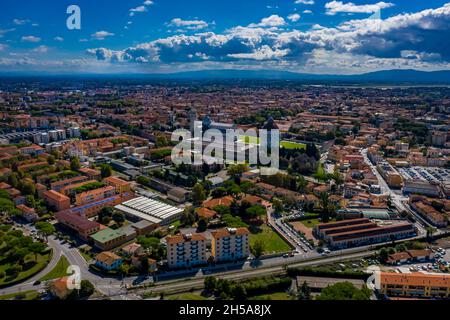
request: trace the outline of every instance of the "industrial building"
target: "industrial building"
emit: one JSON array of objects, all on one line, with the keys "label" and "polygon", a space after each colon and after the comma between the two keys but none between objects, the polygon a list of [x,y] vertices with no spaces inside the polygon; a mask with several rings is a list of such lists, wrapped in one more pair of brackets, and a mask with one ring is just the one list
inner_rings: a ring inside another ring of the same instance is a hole
[{"label": "industrial building", "polygon": [[402,239],[416,236],[417,232],[414,226],[410,222],[405,222],[380,225],[366,218],[362,218],[360,219],[353,219],[330,223],[323,223],[316,226],[315,225],[314,232],[317,237],[324,240],[331,248],[340,249],[357,246],[368,245],[384,242],[391,241],[394,239]]},{"label": "industrial building", "polygon": [[183,210],[179,208],[151,199],[146,197],[141,196],[131,200],[127,201],[115,206],[115,209],[119,210],[125,214],[129,217],[136,218],[148,221],[155,224],[162,225],[167,225],[179,219]]}]

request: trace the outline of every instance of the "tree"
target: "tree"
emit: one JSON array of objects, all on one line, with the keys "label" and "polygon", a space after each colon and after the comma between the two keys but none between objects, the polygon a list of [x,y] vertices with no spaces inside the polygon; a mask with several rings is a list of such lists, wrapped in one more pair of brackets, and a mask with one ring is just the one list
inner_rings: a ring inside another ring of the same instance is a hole
[{"label": "tree", "polygon": [[265,208],[259,205],[254,205],[247,209],[246,208],[245,215],[249,218],[255,218],[261,216],[265,216],[267,212]]},{"label": "tree", "polygon": [[121,224],[125,221],[125,215],[121,212],[117,212],[117,211],[112,214],[112,218],[116,223],[120,225]]},{"label": "tree", "polygon": [[183,225],[190,226],[195,223],[196,217],[193,207],[186,207],[184,211],[181,216],[180,220]]},{"label": "tree", "polygon": [[282,213],[284,211],[284,207],[283,203],[280,199],[276,198],[273,198],[272,203],[273,203],[273,207],[275,211],[275,213]]},{"label": "tree", "polygon": [[259,239],[255,241],[255,242],[251,248],[252,254],[256,257],[254,258],[259,259],[262,255],[264,253],[265,247],[265,243],[261,240]]},{"label": "tree", "polygon": [[192,197],[193,201],[195,204],[199,204],[205,200],[206,200],[206,194],[203,186],[199,183],[198,183],[193,187],[192,192]]},{"label": "tree", "polygon": [[66,300],[71,300],[82,299],[90,297],[95,291],[95,287],[94,286],[90,281],[86,280],[81,280],[80,285],[80,289],[78,290],[73,290],[66,298]]},{"label": "tree", "polygon": [[211,192],[211,196],[214,198],[220,198],[226,195],[227,194],[227,190],[223,187],[219,187],[215,189]]},{"label": "tree", "polygon": [[436,232],[436,228],[432,227],[427,227],[426,230],[426,234],[427,240],[430,240]]},{"label": "tree", "polygon": [[197,232],[205,232],[207,229],[208,224],[206,220],[204,219],[200,219],[198,223]]},{"label": "tree", "polygon": [[248,171],[248,166],[245,164],[238,164],[234,165],[230,165],[228,168],[228,173],[232,178],[237,179],[235,178],[240,178],[244,172]]},{"label": "tree", "polygon": [[235,284],[235,285],[231,287],[231,296],[232,296],[234,300],[240,300],[238,301],[246,300],[247,296],[247,294],[246,290],[243,286],[239,284]]},{"label": "tree", "polygon": [[108,224],[104,222],[108,219],[108,223],[114,212],[114,208],[112,207],[105,207],[101,209],[98,215],[98,221],[101,223]]},{"label": "tree", "polygon": [[54,165],[55,163],[55,157],[52,155],[50,155],[47,159],[48,164],[50,165]]},{"label": "tree", "polygon": [[47,247],[44,243],[40,242],[34,242],[28,246],[29,250],[35,255],[35,260],[37,260],[37,256],[38,254],[42,254],[47,248]]},{"label": "tree", "polygon": [[70,160],[70,167],[72,171],[78,171],[80,168],[81,167],[79,159],[76,157],[72,157]]},{"label": "tree", "polygon": [[165,147],[169,145],[169,143],[167,139],[164,135],[159,135],[158,137],[157,135],[155,146],[158,148]]},{"label": "tree", "polygon": [[127,276],[131,268],[131,266],[127,264],[123,263],[124,264],[120,265],[119,270],[125,278],[126,275]]},{"label": "tree", "polygon": [[298,294],[298,299],[301,300],[310,300],[311,298],[311,290],[306,281],[304,281],[304,282],[300,288]]},{"label": "tree", "polygon": [[381,248],[379,252],[379,258],[382,263],[386,263],[386,262],[389,258],[389,253],[387,249],[385,248]]},{"label": "tree", "polygon": [[112,167],[110,165],[106,164],[102,164],[100,167],[101,171],[101,174],[102,178],[106,178],[111,176],[112,174]]},{"label": "tree", "polygon": [[23,194],[28,195],[34,195],[36,191],[36,188],[34,183],[25,182],[27,183],[23,183],[22,186],[21,190]]},{"label": "tree", "polygon": [[51,224],[47,222],[44,222],[40,221],[42,222],[37,222],[35,225],[36,229],[46,238],[51,235],[55,233],[56,230],[54,226]]},{"label": "tree", "polygon": [[204,281],[204,286],[205,290],[212,292],[213,291],[216,289],[217,279],[215,277],[211,276],[207,276]]},{"label": "tree", "polygon": [[348,282],[342,282],[329,286],[323,290],[320,295],[315,298],[318,300],[369,300],[371,295],[371,291],[365,286],[361,289],[357,289],[352,283]]}]

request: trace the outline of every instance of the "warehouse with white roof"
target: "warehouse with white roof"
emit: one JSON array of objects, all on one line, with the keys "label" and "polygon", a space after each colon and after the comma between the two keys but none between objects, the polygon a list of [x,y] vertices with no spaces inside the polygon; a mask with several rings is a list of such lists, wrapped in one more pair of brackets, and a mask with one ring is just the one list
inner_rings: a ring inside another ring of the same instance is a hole
[{"label": "warehouse with white roof", "polygon": [[183,210],[179,208],[145,197],[142,196],[125,202],[119,205],[115,206],[115,208],[130,217],[138,218],[144,220],[148,221],[155,224],[163,225],[167,225],[179,219]]}]

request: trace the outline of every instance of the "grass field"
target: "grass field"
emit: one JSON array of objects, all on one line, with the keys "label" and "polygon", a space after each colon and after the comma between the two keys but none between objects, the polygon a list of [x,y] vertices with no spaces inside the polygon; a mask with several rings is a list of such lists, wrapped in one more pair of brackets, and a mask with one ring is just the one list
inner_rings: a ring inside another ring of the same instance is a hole
[{"label": "grass field", "polygon": [[87,261],[85,262],[89,262],[94,258],[92,257],[88,254],[84,252],[81,250],[79,250],[80,255]]},{"label": "grass field", "polygon": [[[34,254],[30,254],[25,257],[23,266],[23,271],[19,273],[16,277],[6,275],[2,278],[0,278],[0,286],[6,286],[21,282],[22,281],[29,278],[44,269],[50,261],[52,253],[50,252],[43,255],[38,254],[36,258]],[[0,265],[0,271],[6,271],[10,266],[9,264]]]},{"label": "grass field", "polygon": [[69,263],[67,259],[64,255],[62,255],[57,264],[49,273],[40,279],[40,281],[45,281],[60,278],[67,275],[66,271],[69,266]]},{"label": "grass field", "polygon": [[273,293],[256,296],[250,297],[248,297],[248,300],[291,300],[294,298],[290,296],[285,292],[275,292]]},{"label": "grass field", "polygon": [[281,141],[280,144],[280,146],[286,149],[294,150],[295,149],[306,149],[306,144],[297,143],[288,141]]},{"label": "grass field", "polygon": [[[303,225],[309,228],[312,228],[317,225],[321,223],[323,223],[317,218],[313,219],[304,220],[300,221]],[[331,218],[329,222],[333,222],[336,220]]]},{"label": "grass field", "polygon": [[[280,143],[280,147],[287,149],[293,150],[296,149],[306,149],[306,144],[298,143],[287,141],[281,141]],[[244,142],[247,144],[260,144],[260,140],[258,137],[250,136],[239,136],[239,141]]]},{"label": "grass field", "polygon": [[261,240],[265,244],[265,248],[264,253],[267,254],[285,252],[291,251],[291,247],[274,231],[266,225],[262,225],[256,230],[252,228],[250,236],[250,245],[251,247],[257,240]]},{"label": "grass field", "polygon": [[168,300],[208,300],[207,298],[195,293],[182,293],[184,294],[180,294],[168,296],[165,298]]},{"label": "grass field", "polygon": [[239,136],[239,141],[244,142],[248,144],[258,144],[260,143],[260,139],[258,137],[250,136]]},{"label": "grass field", "polygon": [[38,298],[39,297],[39,293],[36,291],[25,291],[25,292],[9,294],[7,295],[0,296],[0,300],[34,300]]}]

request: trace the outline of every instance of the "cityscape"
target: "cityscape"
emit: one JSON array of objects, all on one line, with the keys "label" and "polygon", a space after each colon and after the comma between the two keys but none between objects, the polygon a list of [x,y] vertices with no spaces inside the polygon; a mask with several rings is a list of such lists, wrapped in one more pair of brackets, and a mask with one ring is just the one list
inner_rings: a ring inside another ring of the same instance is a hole
[{"label": "cityscape", "polygon": [[[357,300],[361,301],[450,300],[450,84],[449,49],[444,40],[450,29],[450,4],[439,0],[428,3],[301,0],[216,4],[223,12],[214,19],[211,9],[200,10],[205,1],[193,1],[191,9],[180,3],[171,11],[163,1],[132,1],[109,8],[116,25],[126,21],[114,30],[111,21],[91,22],[95,12],[109,7],[100,1],[59,4],[52,9],[49,1],[31,1],[28,9],[8,2],[0,14],[0,300],[72,300],[209,301],[288,301],[295,306],[307,301]],[[60,11],[58,21],[45,16],[46,10]],[[146,14],[155,18],[150,23],[142,20]],[[236,11],[255,9],[246,15]]]}]

